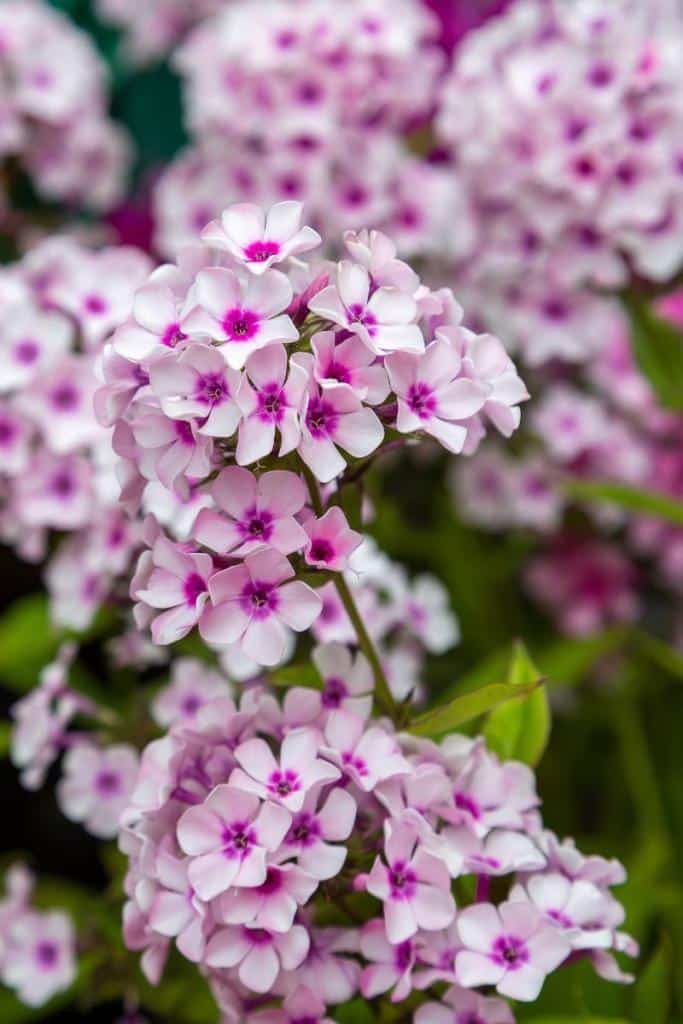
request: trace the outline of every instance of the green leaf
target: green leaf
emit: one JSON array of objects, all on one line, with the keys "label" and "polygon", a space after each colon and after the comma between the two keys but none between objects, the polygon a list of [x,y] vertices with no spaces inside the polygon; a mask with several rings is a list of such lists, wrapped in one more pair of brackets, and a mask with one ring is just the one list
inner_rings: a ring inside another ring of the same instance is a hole
[{"label": "green leaf", "polygon": [[489,685],[457,698],[447,704],[429,711],[415,719],[408,730],[415,735],[433,738],[445,735],[463,724],[488,712],[507,701],[532,692],[537,687],[538,682],[516,687],[512,687],[507,683]]},{"label": "green leaf", "polygon": [[669,942],[664,938],[655,953],[651,958],[640,975],[633,994],[632,1016],[634,1024],[668,1024],[672,990],[672,954]]},{"label": "green leaf", "polygon": [[316,670],[311,663],[301,663],[287,666],[277,669],[269,674],[269,681],[272,685],[280,687],[290,687],[297,686],[318,689],[322,689],[322,683]]},{"label": "green leaf", "polygon": [[44,595],[37,594],[23,598],[12,604],[0,621],[0,684],[23,693],[37,683],[40,671],[56,654],[61,637],[50,623],[47,599]]},{"label": "green leaf", "polygon": [[604,1017],[599,1017],[588,1015],[582,1015],[573,1014],[571,1015],[559,1015],[525,1018],[519,1024],[633,1024],[624,1018]]},{"label": "green leaf", "polygon": [[658,638],[642,630],[636,630],[633,635],[635,649],[656,664],[665,672],[675,678],[683,679],[683,657],[677,650]]},{"label": "green leaf", "polygon": [[633,352],[639,367],[647,378],[659,400],[666,409],[683,410],[683,339],[680,332],[671,324],[659,318],[652,310],[646,301],[632,294],[628,294],[623,298],[631,320],[631,336]]},{"label": "green leaf", "polygon": [[644,513],[683,526],[683,503],[662,493],[641,489],[623,484],[606,481],[577,479],[564,482],[565,490],[573,497],[584,500],[608,502],[630,510]]},{"label": "green leaf", "polygon": [[376,1018],[369,1003],[365,999],[357,998],[345,1004],[334,1008],[334,1020],[340,1024],[375,1024]]},{"label": "green leaf", "polygon": [[0,757],[4,758],[8,756],[10,750],[11,742],[12,727],[10,722],[2,721],[0,724]]},{"label": "green leaf", "polygon": [[511,686],[534,686],[530,693],[509,700],[492,710],[488,717],[483,731],[488,747],[503,759],[521,761],[532,766],[536,765],[543,755],[550,735],[551,719],[546,687],[538,684],[540,674],[523,644],[517,642],[510,667],[508,681]]}]

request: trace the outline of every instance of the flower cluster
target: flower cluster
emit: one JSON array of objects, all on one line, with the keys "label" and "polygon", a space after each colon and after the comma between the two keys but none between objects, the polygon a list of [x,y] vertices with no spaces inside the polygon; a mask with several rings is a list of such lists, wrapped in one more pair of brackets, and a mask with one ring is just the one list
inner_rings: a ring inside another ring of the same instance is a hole
[{"label": "flower cluster", "polygon": [[661,282],[673,277],[682,261],[683,163],[680,143],[683,93],[679,48],[681,11],[672,4],[641,4],[634,0],[600,0],[596,3],[568,4],[560,0],[525,0],[464,39],[442,91],[437,127],[440,138],[449,146],[460,190],[465,194],[473,216],[473,246],[458,270],[463,287],[469,287],[469,308],[495,330],[505,323],[506,337],[520,345],[529,362],[540,363],[555,357],[574,361],[589,358],[599,347],[605,302],[588,288],[613,289],[624,285],[633,273]]},{"label": "flower cluster", "polygon": [[445,244],[451,233],[444,219],[453,192],[448,173],[409,154],[405,136],[430,115],[444,58],[436,43],[438,23],[419,0],[349,0],[332,8],[326,0],[280,0],[260,6],[258,39],[253,40],[253,8],[248,0],[236,0],[197,27],[174,58],[183,77],[187,125],[195,145],[166,171],[155,198],[159,245],[171,255],[230,200],[245,199],[265,205],[282,200],[305,201],[316,227],[332,239],[346,229],[391,225],[390,232],[405,253]]},{"label": "flower cluster", "polygon": [[453,453],[474,451],[491,424],[507,437],[517,428],[526,389],[498,339],[462,328],[460,309],[449,291],[432,292],[397,255],[393,242],[378,232],[346,235],[348,257],[329,270],[310,268],[298,258],[319,244],[317,232],[301,225],[302,207],[286,201],[265,212],[249,203],[231,207],[202,231],[206,246],[184,251],[178,264],[159,267],[135,296],[132,318],[117,329],[103,355],[104,386],[95,398],[102,423],[114,426],[113,446],[123,460],[124,502],[136,509],[150,483],[202,503],[185,542],[172,543],[154,522],[131,586],[141,626],[151,622],[156,643],[174,643],[197,624],[205,641],[217,647],[239,644],[242,654],[262,665],[278,664],[287,650],[287,630],[305,631],[322,615],[323,599],[296,571],[311,570],[318,584],[344,571],[362,538],[344,513],[345,486],[353,484],[384,445],[429,435]]},{"label": "flower cluster", "polygon": [[[454,467],[451,478],[457,509],[470,522],[495,530],[514,528],[530,529],[540,534],[543,550],[526,568],[528,588],[538,603],[549,607],[566,633],[587,633],[611,623],[634,621],[642,605],[640,597],[654,574],[636,565],[636,559],[655,564],[657,586],[679,603],[683,562],[683,531],[678,526],[602,502],[583,502],[593,533],[584,537],[565,528],[568,510],[577,502],[565,484],[585,480],[626,484],[678,500],[683,496],[682,417],[662,409],[633,358],[628,329],[623,316],[614,317],[600,354],[578,375],[554,378],[531,406],[527,420],[533,436],[521,455],[513,456],[492,445],[483,447],[472,460]],[[680,315],[676,294],[659,301],[659,312],[675,321]],[[625,542],[617,546],[608,538],[620,532]]]},{"label": "flower cluster", "polygon": [[102,19],[115,25],[123,31],[126,55],[135,63],[145,63],[162,56],[175,47],[195,24],[221,8],[221,0],[148,0],[144,3],[139,3],[134,0],[96,0],[97,13]]},{"label": "flower cluster", "polygon": [[0,6],[0,156],[16,158],[44,197],[101,210],[111,207],[121,196],[129,157],[129,144],[125,133],[107,117],[106,70],[89,38],[74,27],[70,21],[41,0],[9,0]]},{"label": "flower cluster", "polygon": [[[171,944],[206,973],[224,1013],[261,1020],[258,997],[281,998],[288,1021],[303,1004],[310,1018],[321,1021],[328,1006],[349,1000],[358,991],[367,999],[386,992],[395,1003],[440,981],[450,986],[444,1002],[457,1010],[477,1009],[480,1021],[507,1022],[513,1019],[505,1002],[480,996],[475,990],[493,985],[500,995],[523,1001],[536,999],[546,976],[568,960],[587,956],[603,977],[624,981],[611,951],[637,952],[633,941],[619,930],[624,912],[609,890],[625,878],[620,864],[583,855],[542,828],[533,773],[519,762],[501,762],[479,741],[451,734],[441,745],[396,733],[387,720],[367,720],[371,703],[360,695],[353,668],[321,691],[294,686],[281,704],[261,686],[246,690],[238,703],[227,697],[207,700],[191,717],[177,716],[167,735],[146,747],[119,843],[129,858],[123,931],[129,948],[143,951],[142,966],[151,982],[159,982]],[[418,1011],[417,1022],[445,1018],[446,1008],[428,1002]],[[465,877],[476,876],[476,900],[466,897]],[[492,881],[499,896],[490,899]]]},{"label": "flower cluster", "polygon": [[48,1001],[55,994],[68,988],[76,977],[75,938],[71,919],[65,912],[58,910],[43,912],[31,907],[30,902],[34,881],[29,871],[22,865],[16,864],[5,873],[6,895],[0,902],[0,981],[14,990],[21,1002],[30,1007],[37,1007]]},{"label": "flower cluster", "polygon": [[123,573],[138,542],[137,529],[117,508],[117,485],[109,432],[97,423],[92,402],[97,385],[95,362],[107,334],[127,316],[134,291],[150,272],[148,258],[131,248],[104,248],[96,252],[67,237],[56,236],[38,244],[20,262],[3,268],[0,278],[0,354],[0,534],[5,543],[12,543],[24,558],[38,561],[45,556],[51,531],[73,535],[60,546],[47,571],[48,586],[54,597],[54,617],[58,623],[84,629],[108,592],[115,577]]}]

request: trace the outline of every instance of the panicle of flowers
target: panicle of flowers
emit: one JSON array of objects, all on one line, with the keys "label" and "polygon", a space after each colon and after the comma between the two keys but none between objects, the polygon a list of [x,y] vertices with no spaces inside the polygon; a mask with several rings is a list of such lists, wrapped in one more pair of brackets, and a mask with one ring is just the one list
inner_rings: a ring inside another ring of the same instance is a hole
[{"label": "panicle of flowers", "polygon": [[[490,426],[508,437],[518,426],[526,389],[500,342],[491,335],[476,335],[461,325],[461,312],[450,291],[432,292],[397,255],[392,241],[376,231],[345,235],[348,258],[331,267],[303,265],[300,257],[320,244],[318,233],[302,224],[302,205],[285,201],[267,211],[248,203],[230,207],[201,233],[206,245],[182,251],[178,264],[159,267],[135,296],[132,317],[115,331],[102,359],[105,384],[95,398],[101,422],[114,425],[113,446],[122,459],[123,502],[137,509],[151,484],[202,504],[185,540],[173,543],[159,527],[159,516],[148,524],[147,543],[131,585],[139,627],[151,623],[154,640],[165,645],[179,639],[197,625],[204,641],[219,648],[239,644],[242,654],[264,666],[281,662],[289,635],[332,620],[325,616],[322,586],[334,577],[340,581],[363,537],[348,523],[344,500],[383,447],[427,435],[454,453],[474,451]],[[438,617],[439,598],[426,589],[405,607],[405,622],[428,621],[430,604]]]},{"label": "panicle of flowers", "polygon": [[[224,1012],[251,1016],[261,999],[281,999],[284,1014],[303,1005],[320,1020],[328,1008],[360,994],[369,999],[384,993],[396,1003],[441,981],[449,986],[444,1002],[459,1011],[479,1007],[485,1021],[512,1021],[506,1002],[478,994],[480,987],[494,986],[500,996],[533,1002],[550,972],[578,957],[590,958],[600,975],[625,982],[612,952],[636,953],[635,943],[620,930],[624,911],[609,890],[625,878],[620,864],[582,856],[569,841],[561,842],[542,826],[533,772],[519,762],[501,762],[480,741],[453,734],[439,744],[398,733],[387,719],[370,719],[359,669],[345,647],[346,665],[336,653],[334,682],[328,680],[323,691],[293,686],[281,704],[267,688],[251,686],[236,700],[226,696],[206,701],[191,719],[178,716],[166,735],[144,749],[136,787],[125,815],[119,844],[129,858],[123,931],[129,948],[142,951],[142,967],[151,982],[159,983],[172,944],[205,973]],[[459,879],[476,876],[477,900],[466,900]],[[323,647],[314,658],[323,672],[331,653]],[[426,1008],[419,1011],[418,1021],[432,1020]]]},{"label": "panicle of flowers", "polygon": [[118,490],[109,431],[96,421],[92,400],[97,387],[96,362],[105,337],[128,313],[134,292],[151,269],[146,255],[132,248],[106,248],[94,251],[65,236],[38,243],[21,261],[3,268],[0,283],[2,322],[0,329],[0,536],[29,561],[43,560],[53,533],[70,535],[58,548],[47,569],[47,586],[53,598],[52,611],[56,624],[78,629],[85,628],[111,589],[113,581],[124,572],[139,541],[139,527],[128,521],[117,505]]},{"label": "panicle of flowers", "polygon": [[[592,536],[583,536],[567,527],[566,512],[578,501],[566,488],[567,481],[593,481],[621,483],[679,500],[683,497],[682,416],[662,409],[633,357],[628,327],[623,316],[614,317],[600,354],[578,374],[556,374],[530,408],[526,422],[534,435],[521,454],[513,455],[492,444],[483,446],[473,459],[452,467],[451,482],[455,505],[466,520],[489,529],[528,528],[538,533],[542,549],[527,567],[527,584],[534,598],[552,612],[567,633],[586,633],[611,623],[633,621],[642,605],[641,593],[655,582],[678,604],[683,569],[683,530],[674,524],[604,502],[581,502],[592,525]],[[679,316],[677,292],[659,301],[659,313],[675,320]],[[612,542],[617,534],[624,538],[622,545]]]},{"label": "panicle of flowers", "polygon": [[0,157],[17,159],[44,197],[84,206],[100,211],[112,207],[122,195],[130,154],[130,145],[126,134],[107,115],[107,86],[105,66],[87,35],[77,29],[69,19],[41,0],[8,0],[0,6],[0,53],[2,125],[0,131]]},{"label": "panicle of flowers", "polygon": [[327,0],[279,0],[260,6],[257,40],[253,34],[253,10],[248,0],[237,0],[200,24],[173,58],[183,77],[187,126],[194,145],[164,174],[155,199],[159,245],[172,256],[179,242],[188,243],[202,224],[219,213],[226,200],[246,199],[266,206],[285,199],[305,202],[315,226],[331,241],[344,230],[391,224],[391,232],[404,253],[445,246],[453,235],[446,223],[446,210],[454,211],[451,174],[410,154],[407,136],[430,116],[445,58],[436,44],[438,22],[419,0],[351,0],[331,8]]},{"label": "panicle of flowers", "polygon": [[556,357],[571,361],[589,360],[600,347],[601,327],[610,307],[594,290],[617,290],[634,275],[663,283],[674,276],[683,261],[683,164],[680,141],[682,121],[681,12],[677,5],[604,0],[589,4],[568,4],[560,0],[523,0],[464,39],[442,88],[436,126],[440,138],[450,149],[455,175],[473,216],[472,247],[456,269],[471,311],[494,330],[505,327],[530,363],[539,364]]},{"label": "panicle of flowers", "polygon": [[68,914],[61,910],[41,911],[30,905],[35,880],[29,870],[22,864],[14,864],[4,875],[5,897],[0,900],[0,982],[14,990],[19,1000],[27,1006],[40,1007],[56,994],[69,988],[76,977],[76,940],[72,921]]}]

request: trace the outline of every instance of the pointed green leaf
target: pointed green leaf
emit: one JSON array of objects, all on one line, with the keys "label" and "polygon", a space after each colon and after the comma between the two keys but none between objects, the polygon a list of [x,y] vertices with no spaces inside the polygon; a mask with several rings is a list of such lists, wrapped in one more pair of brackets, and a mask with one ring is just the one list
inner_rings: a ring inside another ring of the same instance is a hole
[{"label": "pointed green leaf", "polygon": [[37,683],[40,670],[55,656],[61,638],[51,625],[48,612],[47,597],[37,594],[20,599],[10,606],[0,621],[0,684],[22,693]]},{"label": "pointed green leaf", "polygon": [[[542,685],[536,685],[527,695],[514,697],[491,711],[483,731],[488,747],[503,759],[521,761],[532,766],[538,763],[546,747],[550,735],[551,719],[546,687]],[[515,647],[509,671],[509,685],[516,686],[538,684],[541,676],[523,644],[518,643]]]},{"label": "pointed green leaf", "polygon": [[629,510],[639,512],[683,526],[683,503],[662,493],[641,489],[623,484],[606,481],[577,479],[567,481],[564,488],[571,496],[583,500],[608,502]]},{"label": "pointed green leaf", "polygon": [[442,706],[425,713],[413,721],[408,730],[413,734],[432,738],[445,735],[467,722],[484,714],[501,704],[521,695],[530,693],[537,687],[538,681],[513,688],[507,683],[489,685],[457,698]]},{"label": "pointed green leaf", "polygon": [[679,330],[671,324],[659,318],[652,310],[647,302],[631,293],[623,298],[630,316],[632,329],[631,334],[633,352],[639,367],[648,380],[659,400],[666,409],[683,410],[683,338]]}]

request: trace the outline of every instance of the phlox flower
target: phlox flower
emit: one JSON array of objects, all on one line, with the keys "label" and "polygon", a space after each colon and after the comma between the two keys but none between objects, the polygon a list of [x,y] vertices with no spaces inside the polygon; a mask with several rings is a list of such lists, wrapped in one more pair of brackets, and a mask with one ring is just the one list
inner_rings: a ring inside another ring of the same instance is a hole
[{"label": "phlox flower", "polygon": [[435,931],[447,927],[455,917],[455,905],[450,890],[450,876],[444,863],[422,847],[413,827],[389,821],[385,825],[385,865],[378,856],[366,880],[366,889],[383,902],[387,937],[393,945],[410,938],[420,929]]},{"label": "phlox flower", "polygon": [[341,383],[349,385],[362,401],[370,405],[377,405],[385,400],[389,392],[389,385],[385,368],[371,350],[355,335],[339,341],[333,331],[323,331],[314,335],[311,340],[311,347],[314,353],[313,372],[314,379],[319,383]]},{"label": "phlox flower", "polygon": [[360,651],[353,657],[345,645],[337,643],[328,643],[316,646],[311,653],[312,660],[323,682],[323,691],[321,697],[322,707],[328,714],[336,710],[344,710],[353,714],[361,720],[369,719],[372,708],[372,696],[374,689],[374,678],[372,669],[365,655]]},{"label": "phlox flower", "polygon": [[444,994],[440,1003],[429,1002],[419,1007],[414,1016],[414,1024],[515,1024],[512,1012],[508,1004],[503,1000],[484,996],[456,985],[454,985]]},{"label": "phlox flower", "polygon": [[17,476],[25,470],[30,458],[31,441],[34,431],[30,420],[19,413],[8,403],[2,402],[0,406],[0,473],[10,476]]},{"label": "phlox flower", "polygon": [[360,973],[360,965],[349,954],[357,953],[359,948],[357,929],[346,929],[330,927],[324,928],[310,927],[309,931],[310,945],[305,958],[297,969],[296,981],[315,990],[327,1004],[337,1004],[346,1002],[353,997],[358,990],[358,981]]},{"label": "phlox flower", "polygon": [[237,399],[243,416],[239,428],[236,458],[239,465],[249,465],[273,452],[277,432],[280,438],[280,458],[296,448],[301,435],[299,416],[308,381],[308,373],[304,367],[293,361],[288,363],[287,352],[283,345],[273,344],[256,352],[247,359],[246,370]]},{"label": "phlox flower", "polygon": [[230,784],[282,805],[292,812],[301,811],[308,792],[320,784],[337,780],[341,774],[333,764],[318,757],[318,739],[314,729],[300,728],[287,733],[283,740],[279,762],[265,741],[257,737],[246,740],[235,751],[235,758],[240,767],[234,769],[230,778]]},{"label": "phlox flower", "polygon": [[325,756],[330,758],[363,792],[370,792],[381,782],[394,776],[410,773],[410,766],[401,753],[395,738],[377,725],[366,729],[363,720],[348,711],[335,711],[329,715],[325,730],[325,745],[322,749]]},{"label": "phlox flower", "polygon": [[71,820],[83,823],[87,831],[99,838],[114,838],[118,832],[121,815],[128,804],[138,771],[138,755],[130,745],[120,744],[101,749],[87,742],[79,742],[68,751],[63,762],[63,776],[57,787],[58,800],[63,813]]},{"label": "phlox flower", "polygon": [[612,948],[614,932],[624,921],[623,907],[608,893],[591,882],[584,880],[571,881],[559,873],[548,872],[532,875],[524,885],[516,884],[510,892],[510,900],[529,900],[553,924],[561,930],[574,949]]},{"label": "phlox flower", "polygon": [[367,1000],[392,989],[391,1002],[400,1002],[409,995],[413,986],[412,974],[417,958],[417,943],[413,938],[409,938],[397,943],[392,943],[388,940],[384,922],[380,920],[371,920],[364,925],[360,934],[360,946],[362,954],[369,964],[363,968],[360,977],[360,990]]},{"label": "phlox flower", "polygon": [[162,410],[167,417],[179,420],[194,420],[198,425],[198,432],[213,437],[230,438],[235,431],[241,418],[241,411],[235,399],[242,379],[240,373],[227,366],[219,351],[207,345],[191,344],[178,355],[174,353],[156,360],[150,367],[149,376],[151,389],[160,400]]},{"label": "phlox flower", "polygon": [[271,549],[261,549],[247,555],[242,564],[215,573],[209,581],[210,605],[204,610],[200,622],[200,633],[208,643],[218,646],[228,645],[239,640],[242,651],[259,664],[274,665],[281,660],[287,641],[286,626],[299,632],[308,629],[319,613],[321,602],[316,592],[303,582],[293,579],[294,571],[285,557]]},{"label": "phlox flower", "polygon": [[356,803],[348,792],[340,788],[333,788],[325,798],[321,797],[320,790],[308,792],[301,809],[293,815],[291,826],[283,842],[281,853],[286,857],[296,856],[297,862],[304,871],[318,880],[326,880],[339,874],[347,855],[346,847],[335,844],[347,839],[351,834],[356,816]]},{"label": "phlox flower", "polygon": [[337,506],[333,506],[319,518],[311,517],[304,522],[304,528],[307,535],[307,539],[303,552],[306,563],[320,568],[340,572],[347,568],[349,556],[359,547],[363,539],[362,535],[350,528],[343,510]]},{"label": "phlox flower", "polygon": [[186,550],[183,546],[174,544],[163,535],[156,540],[151,553],[152,557],[147,578],[140,581],[139,587],[133,580],[131,594],[135,600],[152,609],[167,609],[152,619],[151,626],[154,642],[160,644],[170,644],[185,636],[196,625],[209,598],[208,586],[213,570],[213,562],[209,555]]},{"label": "phlox flower", "polygon": [[73,530],[83,527],[89,522],[94,505],[93,480],[92,466],[86,457],[75,454],[56,456],[45,450],[36,453],[25,470],[17,479],[17,498],[24,523],[29,527],[47,527],[64,530]]},{"label": "phlox flower", "polygon": [[30,1007],[37,1007],[48,1001],[55,994],[68,988],[76,978],[76,965],[74,952],[75,940],[73,925],[67,914],[57,911],[39,913],[31,911],[20,915],[9,927],[3,937],[4,953],[0,976],[4,984],[14,989],[21,1002]]},{"label": "phlox flower", "polygon": [[237,556],[244,555],[265,544],[285,556],[301,549],[308,541],[308,534],[295,518],[306,502],[306,490],[301,480],[295,473],[279,470],[264,473],[257,477],[245,468],[230,466],[222,471],[210,487],[216,507],[200,511],[193,528],[193,536],[202,544],[221,554],[231,552]]},{"label": "phlox flower", "polygon": [[417,307],[413,297],[393,287],[379,287],[371,294],[371,278],[364,266],[343,260],[337,267],[336,284],[329,286],[316,294],[309,304],[309,309],[318,316],[358,335],[365,345],[377,355],[398,351],[421,352],[424,348],[424,341],[421,330],[417,324]]},{"label": "phlox flower", "polygon": [[43,311],[23,302],[17,304],[2,326],[0,333],[0,392],[23,389],[32,381],[42,377],[70,348],[73,337],[73,326],[66,317],[55,311]]},{"label": "phlox flower", "polygon": [[245,924],[253,928],[258,927],[277,933],[286,933],[292,928],[298,908],[309,900],[318,886],[318,880],[294,864],[270,864],[267,868],[266,878],[261,885],[245,888],[233,889],[221,895],[216,902],[215,915],[222,924]]},{"label": "phlox flower", "polygon": [[202,241],[215,248],[228,251],[232,257],[247,268],[252,274],[262,275],[274,264],[318,247],[322,241],[317,232],[308,226],[301,227],[303,204],[290,201],[274,204],[266,214],[261,207],[248,203],[234,204],[223,213],[219,221],[212,221],[201,233]]},{"label": "phlox flower", "polygon": [[195,306],[184,316],[181,325],[184,332],[208,336],[218,343],[219,350],[230,367],[238,370],[243,368],[248,357],[254,352],[276,342],[291,342],[298,339],[298,332],[290,317],[282,314],[288,308],[293,296],[292,287],[288,279],[279,271],[269,270],[259,277],[252,276],[245,285],[232,270],[221,268],[208,268],[197,275],[194,287]]},{"label": "phlox flower", "polygon": [[202,804],[187,809],[178,822],[177,831],[178,841],[183,852],[192,858],[188,871],[189,882],[201,900],[211,900],[232,887],[252,887],[264,884],[267,874],[267,856],[278,849],[291,823],[291,816],[285,808],[273,803],[263,803],[252,793],[224,784],[216,787]]},{"label": "phlox flower", "polygon": [[237,974],[241,982],[254,992],[265,993],[270,991],[282,971],[294,971],[305,958],[309,945],[309,935],[302,925],[295,924],[287,933],[272,933],[260,928],[250,928],[246,926],[234,926],[218,929],[209,942],[206,953],[207,966],[216,968],[237,967]]},{"label": "phlox flower", "polygon": [[96,385],[89,356],[70,355],[63,358],[40,377],[39,381],[28,391],[20,395],[18,403],[20,408],[39,425],[48,447],[59,454],[67,454],[95,441],[102,433],[102,429],[94,419],[92,408],[93,398]]},{"label": "phlox flower", "polygon": [[479,382],[461,376],[462,362],[455,349],[440,337],[429,344],[422,355],[403,352],[390,354],[385,361],[391,384],[398,401],[397,429],[404,434],[422,430],[431,435],[449,450],[457,454],[463,450],[467,436],[467,427],[464,422],[482,410],[489,393],[488,387]]},{"label": "phlox flower", "polygon": [[450,608],[449,595],[445,588],[435,577],[428,575],[421,575],[413,581],[405,598],[405,623],[429,652],[441,655],[457,644],[460,635],[458,623]]},{"label": "phlox flower", "polygon": [[460,911],[457,921],[459,935],[464,947],[456,956],[456,976],[459,984],[467,988],[493,984],[500,994],[524,1002],[534,1001],[539,995],[546,975],[556,969],[568,956],[571,948],[566,938],[555,928],[530,903],[508,901],[496,907],[488,903],[479,903]]},{"label": "phlox flower", "polygon": [[193,658],[177,658],[171,665],[171,681],[158,692],[151,704],[151,711],[155,721],[162,727],[167,728],[178,721],[188,724],[194,720],[202,707],[213,700],[231,695],[231,688],[226,679],[219,673],[210,669],[205,663]]},{"label": "phlox flower", "polygon": [[328,385],[323,387],[310,380],[301,415],[302,436],[297,451],[321,483],[329,483],[346,468],[346,461],[340,452],[339,448],[357,458],[367,456],[378,448],[384,438],[384,430],[378,416],[370,409],[365,407],[361,400],[351,387],[345,384]]},{"label": "phlox flower", "polygon": [[195,423],[184,419],[171,419],[159,412],[145,410],[143,405],[140,415],[132,421],[133,438],[141,450],[141,468],[148,479],[158,479],[171,491],[178,487],[180,478],[202,479],[210,473],[213,444],[211,438],[200,434]]},{"label": "phlox flower", "polygon": [[485,836],[491,828],[498,827],[517,829],[524,828],[524,814],[539,805],[533,772],[521,762],[506,762],[502,764],[481,746],[474,749],[454,781],[451,804],[440,809],[441,816],[455,824],[463,824],[479,837]]},{"label": "phlox flower", "polygon": [[150,907],[149,920],[151,929],[168,938],[175,938],[179,952],[193,962],[199,962],[204,952],[206,941],[207,907],[196,895],[188,878],[188,869],[192,861],[189,857],[176,857],[163,844],[156,858],[155,868],[158,887]]}]

